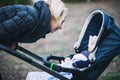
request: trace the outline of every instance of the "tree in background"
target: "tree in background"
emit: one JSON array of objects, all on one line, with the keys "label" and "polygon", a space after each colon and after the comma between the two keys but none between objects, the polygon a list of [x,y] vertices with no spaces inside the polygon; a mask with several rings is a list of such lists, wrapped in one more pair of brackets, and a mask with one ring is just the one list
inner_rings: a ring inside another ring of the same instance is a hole
[{"label": "tree in background", "polygon": [[9,5],[14,4],[32,4],[32,0],[0,0],[0,7]]},{"label": "tree in background", "polygon": [[69,2],[76,2],[85,1],[87,0],[64,0],[62,1]]},{"label": "tree in background", "polygon": [[32,4],[32,0],[15,0],[16,2],[16,3],[20,4],[24,4],[29,5],[27,4]]},{"label": "tree in background", "polygon": [[0,0],[0,7],[5,6],[11,4],[15,4],[15,0]]}]

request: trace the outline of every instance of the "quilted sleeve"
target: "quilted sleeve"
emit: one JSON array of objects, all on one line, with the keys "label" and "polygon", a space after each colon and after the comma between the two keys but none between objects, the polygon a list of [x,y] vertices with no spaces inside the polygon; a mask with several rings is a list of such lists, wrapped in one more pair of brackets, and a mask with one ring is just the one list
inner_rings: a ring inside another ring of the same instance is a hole
[{"label": "quilted sleeve", "polygon": [[[24,35],[28,33],[30,30],[31,32],[31,30],[36,23],[36,22],[33,16],[26,11],[24,10],[17,12],[15,16],[1,23],[3,24],[0,24],[0,28],[1,26],[3,30],[4,31],[0,32],[0,38],[3,37],[1,38],[7,39],[8,38],[9,39],[13,39],[14,40],[19,39],[19,37]],[[7,35],[7,38],[6,37]]]}]

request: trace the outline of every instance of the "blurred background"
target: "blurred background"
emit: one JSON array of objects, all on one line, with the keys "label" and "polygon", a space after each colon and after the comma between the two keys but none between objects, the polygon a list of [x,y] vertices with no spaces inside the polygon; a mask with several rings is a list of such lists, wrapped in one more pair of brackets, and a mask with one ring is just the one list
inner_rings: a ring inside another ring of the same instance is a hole
[{"label": "blurred background", "polygon": [[[115,18],[117,24],[120,25],[120,0],[63,0],[66,4],[69,10],[69,14],[67,19],[65,23],[65,25],[63,29],[47,35],[45,39],[41,39],[36,42],[37,43],[25,44],[18,44],[37,54],[43,57],[48,55],[50,54],[58,56],[64,56],[64,57],[74,52],[73,46],[80,33],[80,32],[85,21],[90,12],[95,9],[102,9]],[[31,71],[42,71],[38,69],[21,60],[6,53],[2,51],[0,53],[0,72],[2,75],[3,80],[25,80],[27,73]],[[120,80],[120,59],[119,57],[115,57],[109,66],[100,77],[99,80]],[[33,5],[34,3],[35,2],[39,0],[0,0],[0,7],[8,5],[17,4]]]}]

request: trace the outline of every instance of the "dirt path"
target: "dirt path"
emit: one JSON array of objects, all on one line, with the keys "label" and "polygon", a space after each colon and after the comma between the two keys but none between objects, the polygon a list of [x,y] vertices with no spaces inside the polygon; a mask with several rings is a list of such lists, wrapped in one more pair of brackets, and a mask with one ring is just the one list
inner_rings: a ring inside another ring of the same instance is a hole
[{"label": "dirt path", "polygon": [[[118,23],[120,23],[120,19],[119,21],[120,16],[118,15],[120,12],[119,13],[119,8],[115,6],[112,2],[98,2],[86,3],[82,2],[84,3],[71,4],[67,4],[67,6],[69,9],[69,15],[66,22],[65,26],[62,31],[58,31],[53,34],[49,34],[47,35],[45,40],[43,39],[40,40],[35,43],[31,44],[19,44],[26,48],[34,52],[43,57],[50,54],[61,56],[65,56],[69,54],[74,52],[73,47],[75,41],[79,35],[80,31],[85,20],[90,12],[95,9],[103,9],[109,14],[115,17],[116,18]],[[5,53],[1,52],[0,55],[0,71],[2,74],[3,80],[25,80],[25,79],[27,72],[32,71],[40,71],[40,70],[18,59]]]}]

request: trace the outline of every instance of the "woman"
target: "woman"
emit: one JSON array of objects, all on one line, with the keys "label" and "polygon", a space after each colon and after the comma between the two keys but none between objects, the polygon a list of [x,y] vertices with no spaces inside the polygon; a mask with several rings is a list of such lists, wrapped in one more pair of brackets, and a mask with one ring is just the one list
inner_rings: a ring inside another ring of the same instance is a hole
[{"label": "woman", "polygon": [[35,6],[21,5],[11,5],[0,8],[0,43],[7,44],[7,45],[11,45],[11,43],[18,43],[16,42],[25,43],[30,43],[35,42],[39,39],[41,38],[45,38],[45,35],[51,32],[53,32],[57,30],[62,28],[63,25],[67,15],[68,10],[67,9],[64,3],[60,0],[43,0],[45,1],[40,0],[33,5]]},{"label": "woman", "polygon": [[[53,32],[57,30],[62,28],[63,25],[68,12],[68,11],[64,3],[60,0],[43,0],[45,1],[40,0],[33,5],[35,6],[21,5],[11,5],[3,7],[0,8],[0,43],[5,44],[3,45],[8,45],[12,48],[15,48],[15,44],[13,43],[19,43],[17,42],[24,43],[30,43],[35,42],[39,39],[41,38],[45,38],[45,35],[51,32]],[[1,80],[1,76],[0,75],[0,80]]]}]

